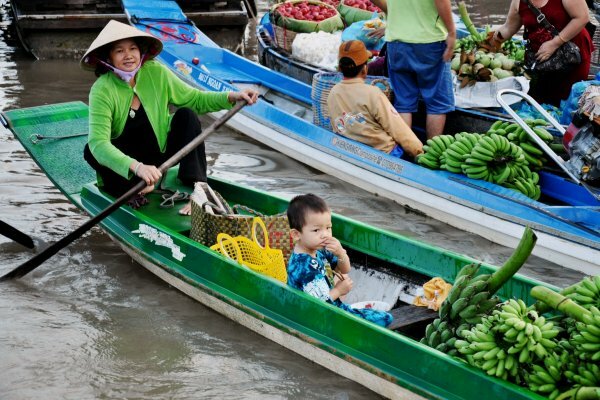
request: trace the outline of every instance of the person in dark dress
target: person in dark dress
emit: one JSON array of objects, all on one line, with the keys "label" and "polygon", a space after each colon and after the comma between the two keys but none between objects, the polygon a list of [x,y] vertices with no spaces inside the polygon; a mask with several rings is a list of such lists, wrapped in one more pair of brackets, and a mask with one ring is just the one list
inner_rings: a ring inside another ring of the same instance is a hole
[{"label": "person in dark dress", "polygon": [[506,21],[503,25],[496,29],[492,37],[492,42],[499,44],[510,38],[524,26],[524,38],[528,41],[530,50],[535,52],[537,60],[541,62],[548,60],[557,49],[566,42],[571,41],[579,47],[581,55],[581,63],[567,72],[537,72],[533,75],[529,94],[538,102],[559,106],[561,100],[567,99],[574,83],[587,79],[590,70],[591,60],[591,55],[594,49],[591,36],[585,27],[589,20],[589,12],[585,0],[531,0],[532,4],[539,9],[559,32],[558,36],[553,37],[551,33],[538,22],[533,12],[524,0],[512,0]]}]

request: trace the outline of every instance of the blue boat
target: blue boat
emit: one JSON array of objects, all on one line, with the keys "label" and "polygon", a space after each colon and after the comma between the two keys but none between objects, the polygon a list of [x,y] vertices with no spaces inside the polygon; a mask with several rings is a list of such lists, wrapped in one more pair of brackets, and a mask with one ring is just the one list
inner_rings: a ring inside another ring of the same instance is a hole
[{"label": "blue boat", "polygon": [[165,47],[157,59],[189,83],[204,90],[217,91],[239,90],[250,86],[261,92],[261,100],[251,107],[247,107],[230,120],[229,126],[291,157],[373,193],[388,198],[455,227],[480,235],[494,242],[511,247],[515,247],[526,225],[536,230],[539,239],[533,254],[558,264],[591,275],[600,274],[600,202],[584,188],[569,179],[551,172],[542,172],[540,181],[544,202],[533,200],[512,190],[484,181],[470,179],[464,175],[438,170],[430,170],[410,162],[393,157],[362,144],[335,134],[314,124],[310,86],[221,48],[191,23],[173,1],[142,1],[123,0],[124,9],[131,24],[161,39]]}]

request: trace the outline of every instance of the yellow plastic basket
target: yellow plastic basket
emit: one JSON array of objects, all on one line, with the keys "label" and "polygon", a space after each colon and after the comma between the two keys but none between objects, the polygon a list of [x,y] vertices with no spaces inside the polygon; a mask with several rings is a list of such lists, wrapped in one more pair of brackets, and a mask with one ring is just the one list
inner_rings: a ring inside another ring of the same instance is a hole
[{"label": "yellow plastic basket", "polygon": [[[254,216],[252,228],[252,240],[243,236],[239,236],[233,237],[224,233],[219,233],[217,237],[217,243],[210,248],[219,252],[245,266],[255,271],[272,277],[284,283],[287,283],[287,272],[282,251],[277,249],[270,248],[267,230],[265,225],[261,218]],[[256,232],[257,227],[261,228],[263,232],[265,245],[262,247],[257,239]]]}]

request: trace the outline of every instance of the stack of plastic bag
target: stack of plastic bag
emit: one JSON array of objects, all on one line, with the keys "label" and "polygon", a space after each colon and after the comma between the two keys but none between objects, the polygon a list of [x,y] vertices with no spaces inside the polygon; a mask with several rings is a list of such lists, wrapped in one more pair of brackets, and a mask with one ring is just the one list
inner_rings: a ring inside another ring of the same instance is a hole
[{"label": "stack of plastic bag", "polygon": [[330,33],[319,31],[320,32],[304,33],[297,34],[292,44],[292,54],[294,57],[311,64],[316,65],[329,70],[336,70],[338,64],[337,59],[338,50],[341,43],[341,31]]}]

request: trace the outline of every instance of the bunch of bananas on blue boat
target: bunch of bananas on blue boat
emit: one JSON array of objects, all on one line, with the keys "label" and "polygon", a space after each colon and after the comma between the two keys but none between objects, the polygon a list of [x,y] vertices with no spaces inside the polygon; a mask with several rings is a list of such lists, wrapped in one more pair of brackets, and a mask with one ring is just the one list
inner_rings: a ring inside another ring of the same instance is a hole
[{"label": "bunch of bananas on blue boat", "polygon": [[439,135],[429,139],[423,147],[424,153],[417,156],[416,160],[418,164],[431,169],[439,169],[441,163],[440,159],[446,150],[455,140],[454,136],[450,135]]},{"label": "bunch of bananas on blue boat", "polygon": [[[510,141],[520,146],[523,150],[527,161],[531,169],[538,169],[544,166],[548,162],[541,148],[530,138],[524,128],[515,123],[514,123],[505,127],[506,136]],[[526,119],[525,121],[534,133],[547,144],[552,146],[555,151],[557,147],[553,145],[554,137],[545,127],[548,123],[542,119]],[[490,129],[491,131],[499,132],[497,128],[494,130],[494,123]],[[562,143],[558,147],[562,149]]]},{"label": "bunch of bananas on blue boat", "polygon": [[481,134],[462,132],[455,135],[455,140],[444,152],[440,158],[440,168],[455,173],[462,173],[462,167],[465,161],[468,157],[473,148],[481,138]]},{"label": "bunch of bananas on blue boat", "polygon": [[492,134],[483,136],[474,147],[463,165],[463,172],[469,177],[473,179],[483,179],[494,183],[501,184],[508,180],[512,180],[515,176],[517,166],[526,165],[525,157],[521,148],[510,142],[503,136],[493,133]]}]

